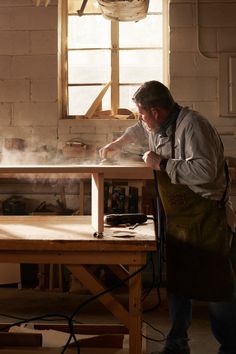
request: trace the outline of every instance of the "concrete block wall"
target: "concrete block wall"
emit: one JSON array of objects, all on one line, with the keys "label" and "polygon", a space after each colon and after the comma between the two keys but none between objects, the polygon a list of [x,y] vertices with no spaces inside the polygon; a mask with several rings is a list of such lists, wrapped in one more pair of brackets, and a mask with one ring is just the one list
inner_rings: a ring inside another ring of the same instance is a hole
[{"label": "concrete block wall", "polygon": [[225,151],[226,155],[236,157],[236,118],[219,117],[219,57],[220,53],[229,52],[236,52],[236,43],[234,39],[236,35],[236,1],[232,0],[217,1],[211,0],[171,0],[169,8],[170,24],[170,87],[173,94],[177,101],[182,104],[187,105],[199,111],[207,117],[220,133],[225,147]]},{"label": "concrete block wall", "polygon": [[41,145],[48,145],[56,150],[57,144],[59,112],[58,107],[58,92],[57,75],[58,71],[57,60],[58,45],[57,40],[57,32],[58,14],[57,1],[51,1],[51,5],[46,8],[43,4],[37,8],[35,0],[2,0],[0,3],[0,56],[0,150],[4,143],[5,138],[15,137],[25,139],[30,150],[33,150]]},{"label": "concrete block wall", "polygon": [[[51,150],[61,149],[68,139],[79,138],[85,143],[100,146],[110,141],[114,135],[122,131],[128,126],[134,124],[132,120],[125,121],[113,120],[64,120],[60,115],[60,99],[58,95],[60,84],[60,76],[58,64],[58,58],[60,54],[60,46],[58,42],[58,0],[51,0],[49,6],[45,7],[43,0],[38,7],[35,0],[0,0],[0,151],[6,137],[16,137],[26,139],[29,149],[33,150],[45,145]],[[236,118],[219,118],[219,54],[223,52],[236,51],[236,43],[234,39],[236,35],[236,2],[232,0],[199,0],[199,12],[196,7],[197,0],[170,0],[169,8],[170,26],[170,87],[176,99],[180,104],[187,105],[203,113],[217,128],[222,135],[227,155],[236,156]]]}]

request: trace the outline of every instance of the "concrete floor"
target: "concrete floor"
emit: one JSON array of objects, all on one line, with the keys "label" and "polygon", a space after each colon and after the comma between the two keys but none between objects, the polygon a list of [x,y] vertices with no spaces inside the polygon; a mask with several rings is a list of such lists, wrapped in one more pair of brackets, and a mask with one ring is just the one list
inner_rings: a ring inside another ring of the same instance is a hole
[{"label": "concrete floor", "polygon": [[[0,322],[10,321],[3,314],[19,317],[30,318],[50,313],[64,313],[70,315],[81,302],[88,298],[88,294],[79,293],[41,291],[32,289],[27,289],[19,290],[14,288],[0,287]],[[193,354],[216,354],[218,345],[211,333],[208,320],[207,307],[205,304],[195,302],[193,308],[193,322],[189,332],[191,352]],[[156,291],[152,291],[143,304],[144,310],[143,318],[145,322],[147,332],[147,336],[160,341],[168,332],[169,327],[168,308],[164,289],[162,292],[162,299],[160,307],[149,311],[145,310],[156,307],[157,297]],[[114,317],[97,301],[91,303],[81,310],[76,319],[83,323],[99,323],[103,324],[110,323],[116,323]],[[154,350],[158,350],[163,347],[163,342],[156,342],[147,340],[146,344],[147,350],[147,354]],[[110,353],[115,354],[128,353],[127,349],[121,350],[116,349],[115,351],[101,350],[103,354]],[[82,349],[81,354],[95,354],[101,352],[94,349],[90,351],[87,349]],[[118,294],[122,302],[126,300],[125,294]],[[0,349],[2,354],[9,354],[14,352]],[[124,348],[128,346],[127,337],[124,342]],[[61,351],[50,351],[50,353],[58,353]],[[157,329],[155,331],[149,324]],[[31,354],[28,350],[26,354]]]}]

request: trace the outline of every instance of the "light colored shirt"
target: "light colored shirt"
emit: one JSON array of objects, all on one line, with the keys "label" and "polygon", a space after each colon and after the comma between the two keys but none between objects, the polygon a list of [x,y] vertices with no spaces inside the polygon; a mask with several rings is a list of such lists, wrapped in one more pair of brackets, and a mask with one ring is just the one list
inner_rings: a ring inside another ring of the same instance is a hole
[{"label": "light colored shirt", "polygon": [[[149,149],[155,152],[163,158],[168,159],[166,170],[172,184],[182,184],[186,185],[194,192],[205,198],[216,200],[221,200],[226,188],[226,185],[224,148],[218,133],[208,120],[202,116],[197,112],[192,110],[187,107],[183,107],[180,112],[176,121],[175,144],[175,156],[172,157],[171,139],[172,131],[172,127],[168,127],[164,135],[154,131],[150,132],[146,127],[144,122],[140,120],[137,124],[127,129],[125,133],[135,142],[144,143],[148,140]],[[229,197],[229,185],[228,187],[225,200],[227,213],[228,223],[233,230],[235,227],[235,217]]]}]

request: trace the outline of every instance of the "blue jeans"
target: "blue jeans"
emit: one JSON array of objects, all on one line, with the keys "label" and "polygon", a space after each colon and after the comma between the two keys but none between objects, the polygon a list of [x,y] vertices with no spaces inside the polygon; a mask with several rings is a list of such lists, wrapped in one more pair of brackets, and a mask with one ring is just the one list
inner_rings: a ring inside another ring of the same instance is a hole
[{"label": "blue jeans", "polygon": [[[209,307],[211,327],[213,333],[215,337],[220,344],[220,353],[225,354],[236,354],[236,294],[231,302],[209,302]],[[169,294],[169,303],[170,317],[172,322],[172,326],[167,338],[166,346],[171,346],[186,347],[188,340],[188,336],[187,332],[190,326],[192,318],[192,303],[190,299],[172,294]]]}]

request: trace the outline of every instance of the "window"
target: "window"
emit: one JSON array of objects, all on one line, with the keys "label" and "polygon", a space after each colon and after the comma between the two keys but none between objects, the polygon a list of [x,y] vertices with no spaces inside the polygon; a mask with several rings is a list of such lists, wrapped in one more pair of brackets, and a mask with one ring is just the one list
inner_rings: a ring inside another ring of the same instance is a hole
[{"label": "window", "polygon": [[64,74],[65,82],[65,95],[64,110],[66,116],[84,116],[103,89],[101,110],[111,110],[112,114],[117,114],[118,107],[133,110],[134,106],[132,99],[133,94],[144,81],[156,79],[166,84],[167,62],[167,45],[166,41],[167,23],[166,19],[167,13],[166,7],[168,2],[164,0],[150,0],[147,17],[137,22],[124,22],[110,21],[102,16],[97,0],[88,0],[82,16],[78,15],[77,11],[81,8],[82,0],[68,0],[67,9],[68,14],[66,23],[67,39],[66,57],[67,63],[63,67],[67,69]]}]

